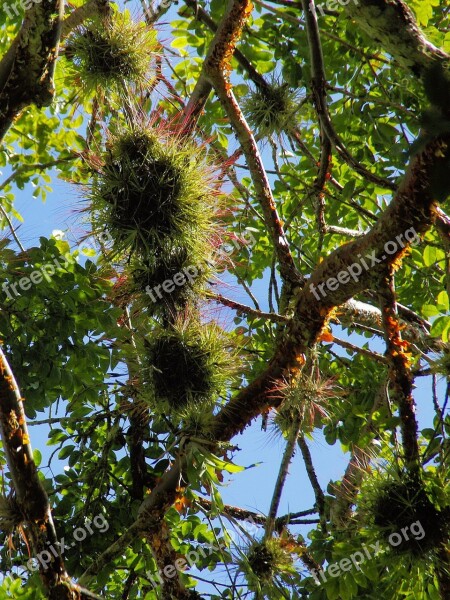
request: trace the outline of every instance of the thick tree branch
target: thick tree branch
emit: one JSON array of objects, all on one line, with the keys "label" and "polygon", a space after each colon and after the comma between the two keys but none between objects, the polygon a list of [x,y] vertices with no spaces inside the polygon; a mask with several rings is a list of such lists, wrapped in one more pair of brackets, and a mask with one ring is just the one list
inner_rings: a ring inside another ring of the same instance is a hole
[{"label": "thick tree branch", "polygon": [[49,106],[53,99],[55,90],[53,80],[54,71],[59,49],[59,43],[64,10],[64,0],[42,0],[42,3],[35,3],[26,13],[21,29],[13,43],[10,49],[0,63],[0,140],[3,138],[14,120],[27,105],[34,104],[39,107]]},{"label": "thick tree branch", "polygon": [[410,370],[409,343],[402,339],[396,307],[394,281],[392,273],[388,273],[385,277],[380,293],[381,307],[386,340],[386,353],[391,365],[391,379],[393,390],[393,397],[399,408],[401,423],[403,446],[406,463],[409,468],[419,469],[420,456],[418,438],[418,425],[415,414],[415,405],[413,397],[413,380]]},{"label": "thick tree branch", "polygon": [[[256,143],[253,135],[234,96],[228,77],[231,68],[230,63],[234,49],[234,44],[226,51],[219,46],[215,50],[210,51],[204,63],[202,73],[213,85],[217,95],[230,120],[246,159],[252,178],[256,196],[260,203],[264,214],[264,219],[274,245],[280,267],[280,272],[283,279],[293,285],[299,285],[303,284],[303,278],[296,267],[277,211],[265,169]],[[251,11],[251,3],[247,0],[230,0],[230,14],[236,13],[241,16],[240,27],[242,28]],[[220,32],[220,27],[215,37],[217,38]]]},{"label": "thick tree branch", "polygon": [[375,264],[391,264],[401,259],[404,251],[398,243],[396,252],[386,256],[385,245],[412,228],[419,235],[425,232],[433,223],[435,212],[435,201],[430,189],[432,177],[437,162],[446,159],[440,157],[440,153],[445,156],[449,154],[450,135],[432,141],[413,159],[401,184],[392,202],[369,233],[337,249],[320,264],[303,290],[299,291],[294,318],[288,326],[276,353],[266,370],[246,388],[239,393],[216,417],[216,432],[219,440],[228,439],[244,429],[251,420],[275,402],[269,393],[275,382],[296,373],[303,363],[302,355],[317,339],[335,308],[373,285],[373,271],[363,269],[356,282],[353,278],[347,283],[338,285],[335,291],[326,290],[323,297],[317,294],[319,287],[342,271],[346,272],[363,257],[372,257]]},{"label": "thick tree branch", "polygon": [[[51,600],[79,600],[96,596],[74,584],[65,571],[63,560],[58,552],[59,544],[51,513],[48,497],[39,479],[30,442],[21,395],[13,374],[1,347],[0,349],[0,432],[17,503],[26,526],[26,531],[30,538],[34,556],[44,551],[50,556],[51,561],[45,569],[40,561],[40,575]],[[55,549],[57,556],[47,551],[49,546]]]},{"label": "thick tree branch", "polygon": [[251,11],[251,4],[250,0],[229,0],[228,6],[224,16],[217,29],[214,37],[210,45],[203,67],[198,80],[184,112],[189,121],[186,125],[186,133],[192,132],[205,105],[209,95],[212,90],[212,83],[209,79],[205,66],[208,62],[213,62],[224,66],[228,64],[235,50],[235,46],[242,32],[242,28],[248,17]]},{"label": "thick tree branch", "polygon": [[61,39],[64,39],[72,31],[86,20],[94,17],[98,15],[107,15],[110,9],[110,0],[88,0],[85,4],[71,12],[63,21],[61,31]]},{"label": "thick tree branch", "polygon": [[450,65],[450,56],[432,44],[427,40],[417,24],[415,15],[404,0],[358,0],[358,2],[349,2],[343,7],[347,13],[368,35],[370,39],[375,41],[380,48],[395,59],[401,66],[412,71],[415,76],[422,76],[433,63],[446,63]]}]

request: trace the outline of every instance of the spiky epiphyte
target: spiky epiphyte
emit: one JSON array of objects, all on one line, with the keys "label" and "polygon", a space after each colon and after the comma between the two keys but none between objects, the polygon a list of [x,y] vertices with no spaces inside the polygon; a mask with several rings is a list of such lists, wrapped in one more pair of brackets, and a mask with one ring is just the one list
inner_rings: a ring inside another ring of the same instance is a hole
[{"label": "spiky epiphyte", "polygon": [[[386,540],[394,552],[419,557],[424,556],[427,552],[438,549],[441,544],[447,542],[450,530],[450,509],[437,506],[425,484],[418,475],[404,472],[401,477],[389,477],[373,484],[368,498],[363,500],[371,522]],[[414,523],[421,530],[419,534],[415,535],[409,530]],[[405,530],[410,535],[403,535]]]},{"label": "spiky epiphyte", "polygon": [[264,583],[270,583],[278,575],[283,574],[283,572],[291,572],[293,567],[293,560],[291,555],[283,546],[281,538],[273,538],[251,544],[244,561],[241,561],[241,568],[246,573],[250,584],[254,583],[255,578],[260,580]]},{"label": "spiky epiphyte", "polygon": [[200,296],[213,272],[211,258],[205,254],[208,250],[207,245],[197,248],[176,247],[170,246],[142,260],[130,265],[132,278],[132,287],[142,293],[146,305],[152,313],[157,313],[161,309],[172,314],[184,309],[187,304]]},{"label": "spiky epiphyte", "polygon": [[289,88],[288,84],[273,82],[272,84],[252,91],[243,103],[243,108],[249,123],[258,133],[261,137],[269,137],[275,134],[278,135],[291,130],[295,127],[295,115],[299,106],[299,95],[297,90],[293,90]]},{"label": "spiky epiphyte", "polygon": [[214,433],[214,415],[212,410],[207,410],[207,409],[199,411],[197,405],[190,405],[180,412],[180,418],[183,424],[183,433],[188,436],[206,440],[212,440]]},{"label": "spiky epiphyte", "polygon": [[278,408],[274,420],[275,426],[285,435],[289,434],[293,426],[300,420],[303,424],[302,430],[305,431],[311,429],[316,425],[318,420],[327,415],[326,406],[327,401],[340,395],[340,390],[336,388],[333,379],[322,379],[319,377],[314,377],[301,374],[295,381],[287,384],[281,388],[280,393],[283,399],[282,405]]},{"label": "spiky epiphyte", "polygon": [[211,404],[225,393],[227,384],[233,373],[235,359],[227,349],[227,342],[224,332],[215,324],[202,324],[191,321],[184,322],[178,321],[169,329],[165,329],[155,336],[151,343],[149,360],[151,379],[156,400],[165,400],[171,408],[183,410],[189,405]]},{"label": "spiky epiphyte", "polygon": [[120,12],[113,10],[107,17],[95,19],[87,25],[77,28],[69,39],[66,48],[66,56],[72,59],[77,69],[77,74],[84,88],[88,92],[104,89],[122,92],[131,84],[146,84],[149,80],[151,59],[156,55],[159,47],[155,31],[143,23],[133,22],[128,11]]},{"label": "spiky epiphyte", "polygon": [[115,240],[116,248],[134,251],[145,257],[154,253],[160,256],[163,248],[169,245],[186,249],[189,255],[207,254],[212,230],[212,220],[215,195],[209,186],[210,170],[202,150],[186,139],[159,128],[135,126],[132,131],[123,131],[114,136],[110,136],[108,151],[104,156],[103,165],[99,168],[91,190],[92,207],[94,212],[96,224],[103,224]]},{"label": "spiky epiphyte", "polygon": [[433,373],[441,375],[450,378],[450,344],[445,344],[442,355],[439,356],[436,360],[432,362],[431,369]]},{"label": "spiky epiphyte", "polygon": [[23,521],[23,516],[17,503],[14,497],[10,497],[0,496],[0,530],[6,533],[12,533],[17,526]]}]

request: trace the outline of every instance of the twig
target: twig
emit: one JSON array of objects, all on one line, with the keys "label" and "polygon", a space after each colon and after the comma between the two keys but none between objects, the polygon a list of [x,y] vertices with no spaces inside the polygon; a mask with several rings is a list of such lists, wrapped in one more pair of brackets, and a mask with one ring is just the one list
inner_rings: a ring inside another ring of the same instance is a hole
[{"label": "twig", "polygon": [[1,204],[0,205],[0,210],[8,224],[9,227],[12,235],[18,246],[23,253],[25,253],[25,249],[21,243],[19,239],[13,226],[12,222],[7,213]]},{"label": "twig", "polygon": [[253,318],[260,319],[264,319],[268,320],[272,322],[285,322],[289,320],[289,317],[288,317],[274,313],[267,313],[250,307],[246,305],[242,304],[218,294],[215,294],[210,296],[212,300],[236,311],[239,313],[241,313]]},{"label": "twig", "polygon": [[289,466],[292,459],[300,432],[302,421],[300,414],[292,425],[283,455],[278,474],[272,497],[271,504],[268,515],[265,530],[264,539],[270,539],[275,529],[276,519],[276,515],[278,511],[282,493],[287,476]]}]

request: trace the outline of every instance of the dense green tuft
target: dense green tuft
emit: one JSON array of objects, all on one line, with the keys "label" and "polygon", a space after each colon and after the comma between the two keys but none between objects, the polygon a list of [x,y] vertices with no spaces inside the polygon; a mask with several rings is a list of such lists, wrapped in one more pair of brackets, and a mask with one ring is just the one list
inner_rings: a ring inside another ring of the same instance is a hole
[{"label": "dense green tuft", "polygon": [[206,255],[212,230],[212,219],[215,196],[209,185],[209,168],[201,150],[192,143],[175,135],[169,136],[160,131],[137,127],[131,131],[124,131],[110,138],[108,150],[92,187],[91,194],[95,223],[104,225],[114,238],[117,251],[127,250],[145,257],[154,256],[156,262],[150,269],[164,268],[159,257],[166,248],[184,248],[189,256],[185,261],[193,261],[197,255]]},{"label": "dense green tuft", "polygon": [[15,497],[6,497],[0,494],[0,530],[5,533],[11,533],[23,522],[24,518]]},{"label": "dense green tuft", "polygon": [[269,137],[275,134],[279,135],[285,132],[289,132],[295,127],[296,121],[295,116],[299,106],[299,95],[297,91],[290,89],[286,83],[278,84],[274,82],[272,85],[252,91],[243,103],[243,109],[247,117],[250,126],[256,130],[261,137]]},{"label": "dense green tuft", "polygon": [[189,303],[193,303],[203,292],[209,279],[212,275],[212,256],[206,256],[207,248],[198,248],[204,252],[196,252],[194,247],[190,252],[186,247],[175,246],[162,249],[161,251],[130,265],[133,291],[141,292],[144,303],[151,312],[155,314],[161,310],[165,313],[175,314],[185,309]]},{"label": "dense green tuft", "polygon": [[149,358],[152,387],[157,401],[162,400],[167,401],[170,407],[183,410],[190,405],[210,405],[226,392],[226,387],[233,373],[233,357],[226,347],[227,341],[224,332],[215,324],[201,324],[187,321],[187,323],[177,322],[172,328],[163,330],[155,336],[151,344]]},{"label": "dense green tuft", "polygon": [[158,51],[158,44],[156,32],[143,23],[137,23],[133,22],[128,11],[122,12],[113,11],[109,16],[102,19],[98,18],[94,20],[86,26],[79,27],[69,39],[66,49],[66,56],[72,59],[83,86],[87,92],[98,91],[103,89],[122,92],[131,84],[139,84],[144,85],[149,82],[150,67],[152,59]]},{"label": "dense green tuft", "polygon": [[[271,583],[276,576],[292,570],[293,564],[293,560],[291,554],[283,547],[282,542],[279,538],[272,538],[252,544],[248,550],[247,555],[242,563],[242,569],[247,575],[250,584],[255,583],[255,578],[264,583]],[[249,566],[250,572],[248,570]]]},{"label": "dense green tuft", "polygon": [[[437,550],[441,544],[447,542],[450,529],[450,513],[448,508],[442,509],[436,505],[424,484],[418,477],[406,471],[401,478],[388,478],[377,483],[370,491],[370,497],[365,501],[370,519],[381,535],[390,545],[393,552],[400,554],[408,554],[414,557],[422,557],[430,551]],[[415,523],[420,524],[424,532],[425,536],[403,535],[402,529],[409,531],[410,526]],[[397,545],[392,544],[389,538],[393,534],[400,534],[402,542]]]}]

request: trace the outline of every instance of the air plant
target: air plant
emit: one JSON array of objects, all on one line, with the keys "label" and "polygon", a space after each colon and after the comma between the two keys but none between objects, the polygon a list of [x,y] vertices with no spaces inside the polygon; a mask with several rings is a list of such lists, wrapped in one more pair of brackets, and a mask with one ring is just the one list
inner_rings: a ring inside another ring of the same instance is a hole
[{"label": "air plant", "polygon": [[[162,248],[159,252],[140,260],[136,260],[130,264],[131,280],[131,288],[141,293],[142,301],[153,314],[161,312],[174,314],[185,309],[187,305],[200,297],[213,273],[212,252],[207,245],[199,244],[199,248],[189,248],[170,245],[166,248]],[[209,261],[207,253],[209,249],[210,254]]]},{"label": "air plant", "polygon": [[198,405],[191,404],[179,412],[180,419],[183,427],[183,434],[189,437],[206,440],[213,440],[214,434],[214,415],[212,410],[205,407],[198,411]]},{"label": "air plant", "polygon": [[15,497],[7,497],[0,494],[0,530],[9,534],[13,532],[23,522],[24,518]]},{"label": "air plant", "polygon": [[95,18],[86,25],[79,26],[68,39],[65,52],[67,58],[73,61],[75,68],[74,79],[78,79],[86,93],[97,92],[103,90],[112,90],[120,94],[127,90],[131,84],[145,85],[152,79],[150,74],[152,59],[159,53],[159,46],[155,30],[140,22],[136,23],[132,20],[129,11],[119,12],[113,8],[107,16]]},{"label": "air plant", "polygon": [[334,379],[321,379],[320,376],[310,376],[303,373],[293,381],[282,386],[277,392],[279,397],[281,394],[282,402],[274,417],[273,422],[277,430],[281,432],[284,436],[289,436],[293,426],[300,421],[304,432],[312,429],[322,418],[327,417],[327,413],[326,406],[330,399],[340,396],[341,392],[335,385]]},{"label": "air plant", "polygon": [[214,323],[202,324],[191,318],[184,322],[179,318],[172,326],[155,333],[150,345],[148,358],[150,379],[156,402],[166,401],[171,409],[184,410],[190,405],[201,406],[204,410],[225,394],[229,382],[232,377],[235,366],[236,358],[227,348],[229,344],[222,329]]},{"label": "air plant", "polygon": [[298,91],[290,88],[288,84],[274,81],[266,86],[257,88],[249,93],[243,103],[243,110],[247,117],[250,126],[256,130],[261,137],[269,137],[291,131],[295,126],[296,121],[295,117],[299,107],[300,97]]},{"label": "air plant", "polygon": [[266,594],[270,597],[280,597],[277,593],[277,589],[286,588],[290,578],[295,571],[293,557],[291,553],[285,546],[284,539],[277,537],[273,537],[266,540],[254,541],[245,549],[241,553],[241,558],[239,562],[239,569],[245,576],[248,582],[250,588],[256,592],[258,597]]},{"label": "air plant", "polygon": [[[434,493],[430,474],[421,475],[406,471],[396,472],[391,468],[380,476],[372,476],[362,490],[362,497],[360,503],[363,514],[371,527],[390,544],[392,551],[398,554],[408,555],[412,558],[421,558],[426,556],[429,552],[436,551],[443,543],[447,543],[450,530],[450,510],[448,506],[442,506],[442,497],[437,501],[437,494],[442,496],[442,492]],[[411,535],[407,536],[402,536],[402,528],[408,530],[413,523],[419,523],[425,534],[419,538]],[[401,535],[401,543],[396,545],[391,543],[393,534]],[[437,484],[436,490],[440,489],[441,485]]]},{"label": "air plant", "polygon": [[186,260],[194,260],[197,255],[208,255],[213,229],[212,223],[217,195],[210,185],[211,171],[201,147],[161,126],[152,128],[144,125],[137,125],[110,136],[107,146],[108,150],[101,161],[91,160],[96,173],[90,192],[95,225],[108,231],[114,239],[116,252],[127,250],[142,257],[160,256],[166,247],[186,249]]}]

